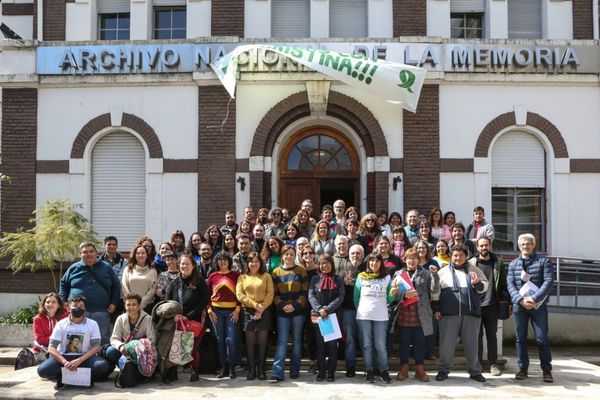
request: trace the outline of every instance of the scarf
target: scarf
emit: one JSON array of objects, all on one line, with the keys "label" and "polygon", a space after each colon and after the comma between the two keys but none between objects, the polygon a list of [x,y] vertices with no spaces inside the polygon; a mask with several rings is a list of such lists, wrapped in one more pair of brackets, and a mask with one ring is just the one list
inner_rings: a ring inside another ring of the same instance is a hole
[{"label": "scarf", "polygon": [[320,276],[321,277],[320,282],[320,289],[323,290],[329,290],[337,288],[337,286],[335,282],[333,277],[333,273],[321,273]]},{"label": "scarf", "polygon": [[379,273],[369,273],[365,271],[360,273],[359,272],[359,277],[364,280],[377,279],[379,278]]},{"label": "scarf", "polygon": [[466,275],[467,289],[468,300],[469,304],[469,311],[473,310],[474,306],[473,301],[471,297],[471,293],[474,292],[474,289],[471,282],[471,278],[469,274],[468,268],[468,264],[466,261],[464,265],[458,266],[451,262],[448,267],[450,270],[452,275],[453,291],[458,292],[459,290],[456,276],[455,275],[455,269],[463,270]]}]

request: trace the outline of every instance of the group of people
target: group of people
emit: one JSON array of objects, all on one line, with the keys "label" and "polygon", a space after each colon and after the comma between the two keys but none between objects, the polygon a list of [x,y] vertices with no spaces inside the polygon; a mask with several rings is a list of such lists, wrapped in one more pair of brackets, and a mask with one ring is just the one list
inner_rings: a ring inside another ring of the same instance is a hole
[{"label": "group of people", "polygon": [[[456,220],[455,214],[435,207],[428,216],[411,209],[404,218],[397,212],[368,213],[361,217],[359,211],[338,200],[315,217],[311,200],[306,199],[293,217],[280,208],[254,210],[248,206],[239,225],[234,212],[226,211],[224,226],[210,225],[204,234],[193,232],[186,246],[184,233],[179,230],[157,248],[150,237],[142,236],[125,259],[118,251],[117,237],[109,236],[104,239],[104,253],[99,256],[93,243],[85,242],[80,245],[80,261],[72,265],[61,278],[59,294],[47,294],[34,321],[34,349],[41,362],[38,369],[39,376],[56,381],[61,388],[61,368],[91,367],[93,381],[105,378],[126,355],[125,344],[132,339],[147,338],[168,352],[172,333],[177,323],[190,320],[202,323],[216,341],[219,364],[218,378],[236,378],[245,352],[248,380],[267,380],[266,356],[270,337],[276,343],[270,380],[284,381],[288,340],[292,342],[288,378],[298,379],[304,342],[317,381],[334,381],[338,360],[338,347],[342,344],[347,378],[356,376],[358,349],[362,352],[366,381],[375,382],[377,376],[387,383],[391,383],[387,357],[396,338],[399,342],[401,366],[395,378],[401,381],[408,379],[410,351],[415,359],[414,378],[427,383],[429,379],[424,367],[425,360],[438,358],[436,343],[439,335],[438,382],[448,379],[458,339],[463,344],[470,378],[482,383],[487,379],[482,375],[483,337],[485,333],[491,375],[502,375],[498,360],[496,331],[501,305],[509,307],[517,329],[518,380],[528,378],[527,328],[530,320],[534,328],[545,382],[552,382],[551,354],[547,334],[547,298],[554,281],[551,261],[535,253],[535,236],[523,233],[518,240],[520,255],[507,267],[493,251],[494,226],[485,219],[485,209],[476,206],[468,228]],[[328,340],[318,324],[334,316],[342,330],[342,339]],[[199,380],[201,334],[193,343],[190,381]],[[163,323],[164,304],[170,301],[178,306],[171,313],[170,337]],[[177,367],[166,363],[160,369],[163,381],[177,380]],[[538,288],[525,293],[522,286]]]}]

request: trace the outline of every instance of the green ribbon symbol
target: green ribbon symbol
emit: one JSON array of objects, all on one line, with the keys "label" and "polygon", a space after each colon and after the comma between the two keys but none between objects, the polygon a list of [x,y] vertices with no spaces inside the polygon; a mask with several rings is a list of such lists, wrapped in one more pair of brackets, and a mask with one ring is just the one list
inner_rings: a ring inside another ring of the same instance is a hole
[{"label": "green ribbon symbol", "polygon": [[415,82],[415,74],[407,70],[401,70],[399,74],[399,78],[402,84],[396,85],[402,88],[407,89],[409,93],[414,93],[412,89],[412,87]]}]

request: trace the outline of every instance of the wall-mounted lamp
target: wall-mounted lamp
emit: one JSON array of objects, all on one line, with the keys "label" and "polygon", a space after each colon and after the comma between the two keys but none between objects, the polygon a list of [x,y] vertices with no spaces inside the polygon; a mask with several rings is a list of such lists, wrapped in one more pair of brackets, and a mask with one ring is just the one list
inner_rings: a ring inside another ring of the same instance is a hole
[{"label": "wall-mounted lamp", "polygon": [[393,178],[393,189],[395,192],[398,188],[398,185],[402,180],[400,176],[398,176]]},{"label": "wall-mounted lamp", "polygon": [[240,188],[242,192],[243,190],[244,192],[246,184],[245,179],[245,178],[241,176],[239,176],[236,181],[236,182],[240,184]]}]

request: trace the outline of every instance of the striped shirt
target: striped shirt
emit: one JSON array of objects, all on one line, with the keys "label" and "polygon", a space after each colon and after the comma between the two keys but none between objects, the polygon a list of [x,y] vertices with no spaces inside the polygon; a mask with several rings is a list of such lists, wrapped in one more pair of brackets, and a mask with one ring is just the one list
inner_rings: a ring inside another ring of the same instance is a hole
[{"label": "striped shirt", "polygon": [[240,274],[236,271],[228,271],[227,273],[215,272],[209,275],[207,280],[207,284],[211,294],[210,300],[208,306],[208,311],[211,312],[213,307],[226,308],[239,308],[239,303],[236,294],[236,286],[238,278]]},{"label": "striped shirt", "polygon": [[[306,271],[303,266],[295,265],[293,268],[287,269],[282,266],[276,268],[272,273],[275,292],[274,302],[278,315],[291,317],[306,312],[308,305],[307,297],[308,289],[308,276]],[[289,304],[293,305],[295,310],[291,313],[286,313],[282,308]]]}]

